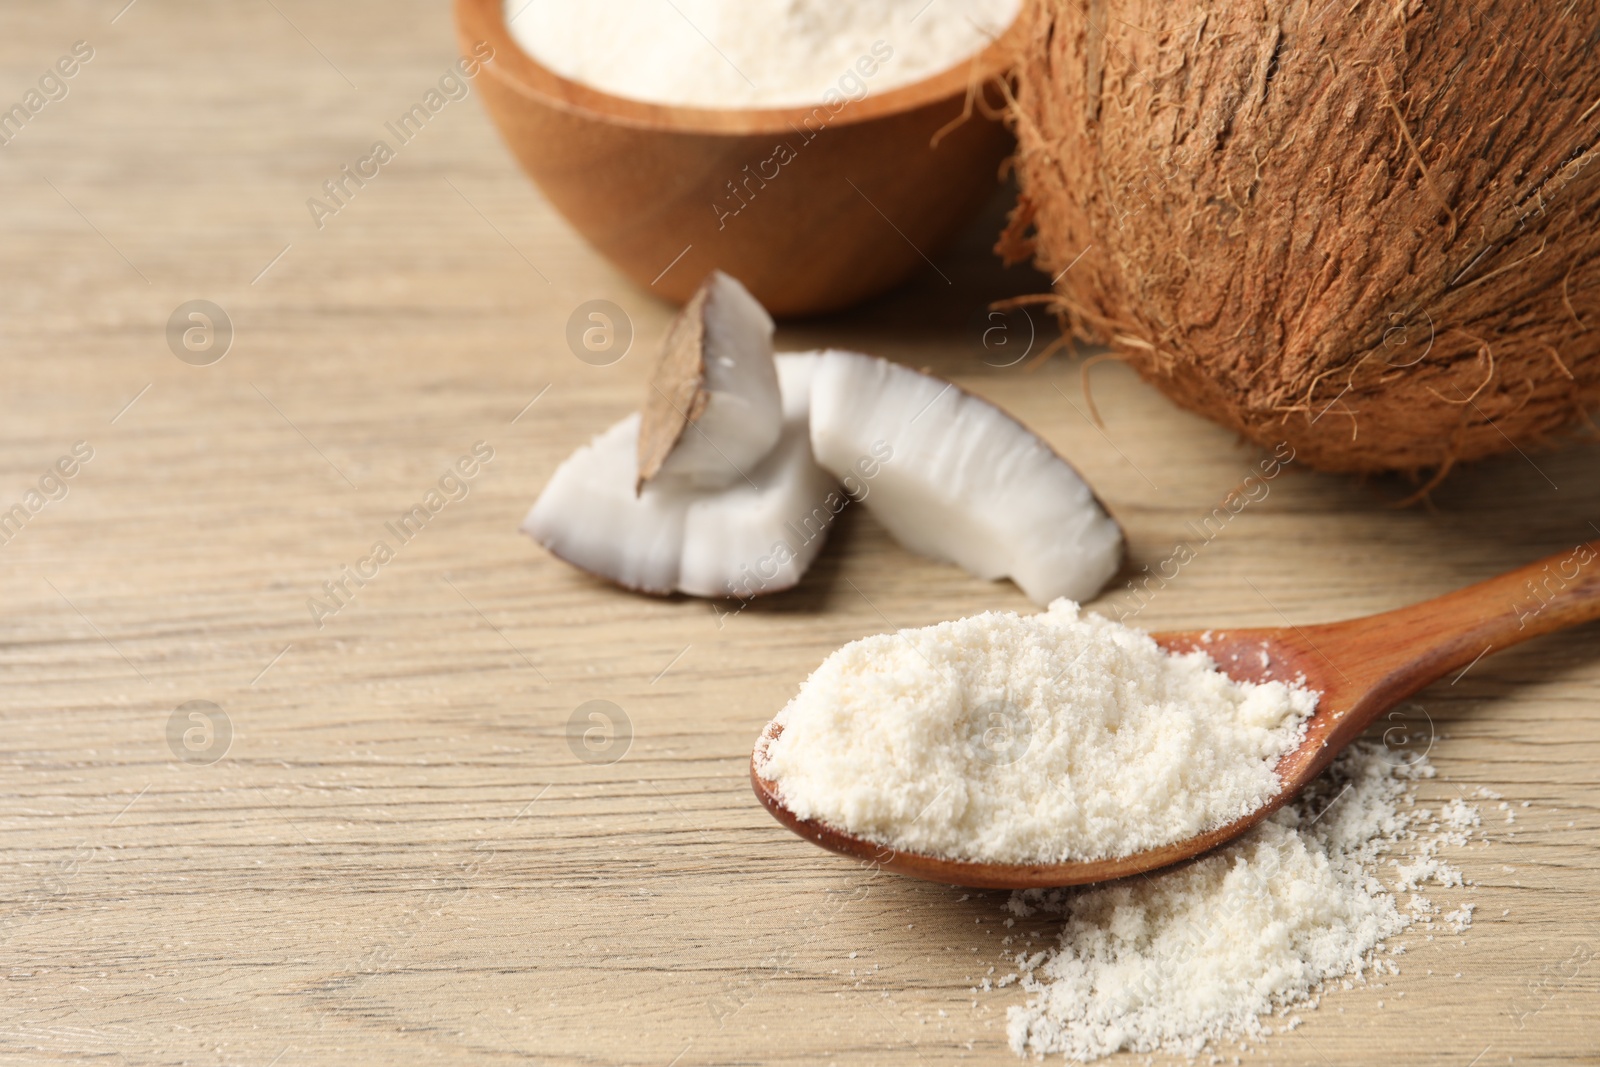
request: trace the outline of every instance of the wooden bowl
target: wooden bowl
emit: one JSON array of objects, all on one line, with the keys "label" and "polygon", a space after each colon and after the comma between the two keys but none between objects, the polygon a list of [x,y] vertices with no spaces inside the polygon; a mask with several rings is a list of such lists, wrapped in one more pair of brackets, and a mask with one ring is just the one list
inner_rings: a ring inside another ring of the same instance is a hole
[{"label": "wooden bowl", "polygon": [[1012,143],[1008,132],[979,108],[957,125],[971,93],[995,93],[992,81],[1005,72],[1013,46],[1009,32],[967,62],[928,79],[873,93],[841,106],[721,109],[657,105],[614,96],[562,77],[535,61],[514,42],[500,0],[455,0],[455,18],[463,56],[486,41],[494,53],[476,80],[490,115],[520,163],[555,206],[592,245],[643,287],[681,304],[713,267],[735,275],[774,315],[802,315],[841,309],[889,288],[918,269],[932,270],[930,257],[991,193]]}]

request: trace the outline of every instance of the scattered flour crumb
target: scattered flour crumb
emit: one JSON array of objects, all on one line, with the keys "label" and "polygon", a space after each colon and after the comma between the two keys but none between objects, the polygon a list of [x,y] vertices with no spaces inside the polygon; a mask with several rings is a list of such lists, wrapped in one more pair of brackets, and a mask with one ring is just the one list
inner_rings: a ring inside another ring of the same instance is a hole
[{"label": "scattered flour crumb", "polygon": [[[1475,807],[1457,800],[1446,806],[1448,828],[1429,834],[1415,809],[1405,805],[1414,779],[1434,777],[1426,759],[1402,767],[1386,762],[1380,745],[1364,742],[1351,746],[1303,796],[1244,837],[1189,865],[1140,879],[1083,889],[1013,893],[1007,907],[1020,918],[1045,912],[1065,916],[1056,948],[1014,956],[1015,974],[996,981],[997,989],[1018,981],[1029,998],[1008,1010],[1008,1038],[1018,1055],[1063,1053],[1070,1062],[1086,1062],[1121,1051],[1198,1055],[1220,1040],[1257,1043],[1274,1032],[1273,1015],[1297,1020],[1292,1009],[1316,1008],[1327,990],[1383,985],[1373,979],[1398,974],[1400,946],[1390,940],[1414,924],[1429,924],[1440,909],[1415,892],[1403,910],[1378,876],[1389,854],[1403,884],[1463,887],[1462,874],[1436,855],[1443,846],[1463,843],[1479,817]],[[1458,934],[1469,928],[1475,904],[1466,903],[1439,918]],[[1328,802],[1348,786],[1343,802],[1327,810]]]},{"label": "scattered flour crumb", "polygon": [[1471,902],[1465,902],[1456,909],[1443,915],[1443,920],[1451,925],[1452,930],[1457,933],[1461,933],[1470,928],[1472,924],[1472,917],[1477,905]]}]

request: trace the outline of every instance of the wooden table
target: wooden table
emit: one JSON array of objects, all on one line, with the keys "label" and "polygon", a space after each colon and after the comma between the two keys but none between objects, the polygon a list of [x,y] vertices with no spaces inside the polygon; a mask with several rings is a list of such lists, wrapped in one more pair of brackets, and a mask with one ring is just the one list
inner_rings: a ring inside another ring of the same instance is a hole
[{"label": "wooden table", "polygon": [[[785,833],[752,800],[745,765],[756,731],[830,649],[861,635],[997,608],[1026,609],[1019,593],[910,556],[852,508],[801,588],[725,618],[704,601],[633,597],[562,566],[515,530],[556,462],[640,400],[650,350],[672,312],[593,256],[518,173],[474,100],[453,102],[319,230],[305,204],[442,74],[455,55],[443,4],[69,0],[9,6],[0,19],[0,93],[8,106],[81,39],[95,54],[0,154],[1,511],[41,483],[55,494],[0,546],[4,779],[0,779],[0,1061],[235,1064],[500,1062],[669,1064],[1013,1062],[1002,1033],[1016,990],[968,992],[998,959],[1004,898],[868,874]],[[1600,663],[1593,626],[1496,656],[1421,697],[1438,730],[1426,798],[1487,785],[1518,805],[1517,836],[1454,855],[1471,880],[1478,920],[1466,937],[1414,943],[1389,989],[1332,993],[1301,1029],[1260,1050],[1274,1064],[1600,1063],[1600,961],[1559,976],[1574,953],[1600,953],[1597,774],[1600,770]],[[1427,506],[1396,510],[1406,484],[1289,472],[1139,616],[1151,628],[1333,619],[1422,599],[1596,535],[1599,448],[1497,460],[1452,476]],[[848,345],[935,369],[1016,412],[1075,460],[1127,527],[1135,568],[1163,559],[1259,457],[1108,365],[1092,371],[1104,431],[1087,420],[1077,358],[1006,369],[981,340],[987,300],[1042,287],[1037,274],[1001,271],[986,253],[1002,201],[953,249],[904,290],[847,316],[783,326],[780,348]],[[626,308],[640,339],[631,355],[606,368],[579,362],[562,340],[570,311],[596,297]],[[200,298],[222,307],[235,332],[227,356],[207,366],[176,359],[164,333],[175,308]],[[386,533],[478,441],[494,451],[466,488],[403,545]],[[596,754],[568,746],[568,718],[590,699],[623,708],[632,739]],[[307,605],[381,539],[395,557],[320,620]],[[60,484],[44,476],[79,442],[93,454]],[[211,739],[187,711],[189,701],[213,703]]]}]

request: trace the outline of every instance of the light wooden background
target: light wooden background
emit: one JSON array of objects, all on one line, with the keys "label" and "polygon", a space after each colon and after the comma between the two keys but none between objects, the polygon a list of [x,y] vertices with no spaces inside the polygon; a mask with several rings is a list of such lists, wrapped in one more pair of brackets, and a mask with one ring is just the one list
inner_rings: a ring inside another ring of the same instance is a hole
[{"label": "light wooden background", "polygon": [[[0,553],[0,1062],[239,1064],[529,1062],[564,1064],[1009,1063],[1002,1026],[1017,991],[967,992],[998,960],[1003,898],[869,875],[781,831],[749,795],[745,760],[759,727],[829,650],[860,635],[1025,603],[1018,593],[906,555],[863,514],[849,514],[801,588],[720,622],[704,602],[627,596],[553,561],[514,528],[561,457],[633,406],[670,310],[599,262],[517,173],[474,99],[452,104],[320,233],[303,202],[433,83],[454,56],[447,10],[433,2],[35,0],[0,12],[0,101],[8,106],[80,38],[96,57],[0,156],[0,510],[81,439],[95,457]],[[1429,798],[1486,785],[1518,804],[1517,836],[1458,856],[1480,904],[1469,935],[1414,944],[1389,989],[1332,994],[1299,1032],[1274,1039],[1245,1062],[1332,1064],[1594,1063],[1600,1055],[1600,961],[1563,978],[1562,962],[1600,952],[1597,779],[1600,774],[1600,655],[1593,626],[1492,658],[1421,698],[1439,729]],[[1333,619],[1419,600],[1591,537],[1600,515],[1600,448],[1494,461],[1453,476],[1428,506],[1396,511],[1405,484],[1287,473],[1141,616],[1151,628]],[[1042,285],[1028,270],[1001,272],[987,254],[999,203],[984,221],[907,288],[854,314],[782,328],[781,347],[846,344],[935,369],[1016,412],[1074,458],[1126,525],[1136,565],[1161,560],[1259,457],[1107,365],[1092,372],[1105,431],[1086,420],[1076,360],[1056,359],[1033,373],[984,366],[984,302]],[[493,463],[321,630],[305,605],[479,439],[494,447]],[[613,299],[632,315],[641,347],[610,368],[579,363],[562,342],[567,314],[590,298]],[[198,297],[224,306],[238,332],[227,358],[208,368],[179,363],[162,336],[173,308]],[[173,709],[192,699],[220,705],[235,731],[226,757],[207,767],[180,762],[165,739]],[[594,698],[625,708],[634,736],[624,758],[605,765],[575,758],[564,733],[572,709]]]}]

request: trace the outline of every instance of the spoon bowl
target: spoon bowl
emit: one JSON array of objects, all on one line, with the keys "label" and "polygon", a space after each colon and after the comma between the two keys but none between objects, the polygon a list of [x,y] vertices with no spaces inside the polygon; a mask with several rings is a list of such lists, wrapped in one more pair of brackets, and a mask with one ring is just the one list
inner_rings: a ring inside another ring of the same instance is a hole
[{"label": "spoon bowl", "polygon": [[1241,835],[1293,799],[1378,717],[1424,687],[1452,672],[1465,672],[1485,656],[1538,635],[1600,619],[1600,541],[1593,541],[1510,573],[1435,599],[1387,613],[1327,624],[1270,628],[1154,634],[1155,641],[1174,653],[1205,652],[1235,681],[1290,681],[1321,693],[1301,742],[1282,757],[1275,769],[1281,788],[1264,806],[1222,827],[1160,847],[1110,859],[1032,864],[976,862],[902,851],[796,815],[784,805],[777,784],[762,777],[758,769],[764,748],[781,733],[781,726],[769,722],[752,755],[751,776],[755,794],[780,823],[819,846],[908,876],[964,887],[995,889],[1049,888],[1101,882],[1146,872],[1195,857]]}]

